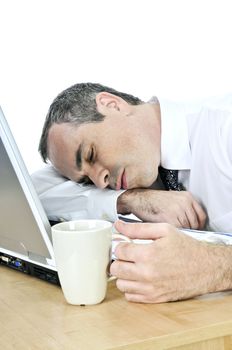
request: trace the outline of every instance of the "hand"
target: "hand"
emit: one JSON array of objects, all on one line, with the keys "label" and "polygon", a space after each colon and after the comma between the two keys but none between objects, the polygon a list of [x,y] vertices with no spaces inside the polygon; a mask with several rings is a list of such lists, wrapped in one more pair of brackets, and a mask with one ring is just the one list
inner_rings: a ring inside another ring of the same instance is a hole
[{"label": "hand", "polygon": [[198,241],[182,233],[172,226],[168,224],[126,223],[117,220],[115,226],[118,231],[132,239],[154,239],[153,243],[144,244],[128,243],[120,243],[115,250],[115,254],[118,259],[112,263],[110,270],[111,274],[117,277],[117,287],[123,292],[128,301],[149,303],[157,303],[185,299],[210,292],[222,290],[230,289],[232,285],[232,270],[231,265],[232,247],[226,246],[219,246]]},{"label": "hand", "polygon": [[190,192],[184,191],[162,191],[147,189],[132,189],[134,190],[129,190],[121,194],[118,198],[117,207],[118,213],[123,214],[132,213],[142,220],[152,222],[163,222],[171,224],[177,227],[196,229],[203,229],[206,219],[206,214],[200,205],[193,197]]}]

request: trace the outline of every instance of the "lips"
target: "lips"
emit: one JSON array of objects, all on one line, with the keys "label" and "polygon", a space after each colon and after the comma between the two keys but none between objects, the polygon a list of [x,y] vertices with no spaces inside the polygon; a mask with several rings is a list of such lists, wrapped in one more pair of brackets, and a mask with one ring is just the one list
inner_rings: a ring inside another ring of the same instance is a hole
[{"label": "lips", "polygon": [[122,187],[125,191],[127,188],[127,184],[125,171],[124,169],[121,179],[121,189]]},{"label": "lips", "polygon": [[116,190],[125,189],[127,189],[127,184],[125,171],[124,169],[121,175],[118,179],[116,187]]}]

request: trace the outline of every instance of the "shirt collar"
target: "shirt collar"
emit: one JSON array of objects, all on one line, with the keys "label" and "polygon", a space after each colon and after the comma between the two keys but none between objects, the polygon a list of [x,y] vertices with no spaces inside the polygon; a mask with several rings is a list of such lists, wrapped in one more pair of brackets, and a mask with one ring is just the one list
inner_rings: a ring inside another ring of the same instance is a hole
[{"label": "shirt collar", "polygon": [[[186,117],[188,113],[186,112],[186,108],[179,103],[177,103],[160,98],[159,99],[160,106],[161,112],[161,164],[164,168],[182,170],[191,168],[191,151],[189,143],[188,129]],[[150,101],[150,103],[153,103],[158,99],[154,100],[153,97]]]}]

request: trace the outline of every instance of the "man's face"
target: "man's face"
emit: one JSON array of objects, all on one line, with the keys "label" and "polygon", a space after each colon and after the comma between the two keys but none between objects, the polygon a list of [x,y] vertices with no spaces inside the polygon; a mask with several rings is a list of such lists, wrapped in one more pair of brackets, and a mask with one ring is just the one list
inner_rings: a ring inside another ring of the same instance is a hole
[{"label": "man's face", "polygon": [[155,135],[153,140],[146,133],[142,121],[139,126],[138,123],[133,123],[133,119],[121,115],[112,111],[111,115],[105,117],[103,121],[95,123],[89,123],[76,126],[70,123],[54,124],[49,131],[48,144],[48,152],[50,161],[61,174],[70,179],[77,182],[88,182],[88,179],[92,182],[99,188],[104,188],[109,187],[116,190],[123,189],[130,189],[140,187],[149,187],[156,180],[158,171],[159,159],[159,150],[155,141]]}]

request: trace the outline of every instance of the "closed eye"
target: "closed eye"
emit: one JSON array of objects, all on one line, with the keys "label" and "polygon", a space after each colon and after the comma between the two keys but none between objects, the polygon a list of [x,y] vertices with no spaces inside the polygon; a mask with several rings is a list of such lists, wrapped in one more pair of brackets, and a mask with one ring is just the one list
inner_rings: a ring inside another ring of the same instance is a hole
[{"label": "closed eye", "polygon": [[87,159],[89,163],[93,163],[95,158],[95,154],[93,146],[92,148],[91,146]]}]

